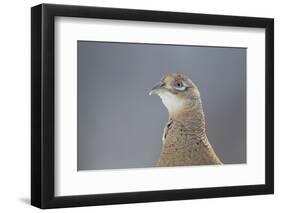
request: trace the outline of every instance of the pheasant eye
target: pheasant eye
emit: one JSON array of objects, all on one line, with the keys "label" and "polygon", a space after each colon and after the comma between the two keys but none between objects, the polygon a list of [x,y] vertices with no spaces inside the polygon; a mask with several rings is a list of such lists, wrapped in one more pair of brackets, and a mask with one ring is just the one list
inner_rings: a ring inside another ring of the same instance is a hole
[{"label": "pheasant eye", "polygon": [[182,88],[183,86],[183,85],[182,81],[175,81],[174,83],[174,87],[178,88]]}]

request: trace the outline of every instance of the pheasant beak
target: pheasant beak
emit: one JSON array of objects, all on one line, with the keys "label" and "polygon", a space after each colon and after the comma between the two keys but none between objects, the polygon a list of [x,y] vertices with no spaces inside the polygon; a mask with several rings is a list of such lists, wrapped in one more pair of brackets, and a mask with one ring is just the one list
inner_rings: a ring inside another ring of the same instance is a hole
[{"label": "pheasant beak", "polygon": [[159,93],[164,87],[165,83],[161,82],[158,83],[158,84],[153,87],[149,93],[149,95],[158,94],[159,94]]}]

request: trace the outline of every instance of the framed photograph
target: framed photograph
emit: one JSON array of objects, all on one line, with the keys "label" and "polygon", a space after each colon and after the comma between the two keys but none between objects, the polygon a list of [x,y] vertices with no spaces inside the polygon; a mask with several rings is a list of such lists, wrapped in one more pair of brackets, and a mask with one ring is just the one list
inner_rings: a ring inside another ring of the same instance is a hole
[{"label": "framed photograph", "polygon": [[267,194],[273,194],[274,187],[274,20],[270,18],[247,17],[109,8],[42,4],[31,8],[31,84],[32,129],[31,146],[31,204],[40,208],[52,208],[174,200]]}]

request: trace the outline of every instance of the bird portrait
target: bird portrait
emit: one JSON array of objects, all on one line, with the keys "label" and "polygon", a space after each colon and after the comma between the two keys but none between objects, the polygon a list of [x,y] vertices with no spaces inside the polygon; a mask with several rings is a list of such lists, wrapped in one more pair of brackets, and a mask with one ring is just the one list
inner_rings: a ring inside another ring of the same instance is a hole
[{"label": "bird portrait", "polygon": [[168,121],[164,129],[162,139],[162,146],[158,166],[162,167],[179,166],[204,165],[222,165],[221,161],[215,152],[208,139],[206,131],[206,125],[202,102],[198,88],[192,80],[187,76],[183,74],[178,74],[173,73],[163,76],[158,84],[153,87],[149,94],[150,95],[156,94],[160,97],[165,107],[167,108],[169,116]]}]

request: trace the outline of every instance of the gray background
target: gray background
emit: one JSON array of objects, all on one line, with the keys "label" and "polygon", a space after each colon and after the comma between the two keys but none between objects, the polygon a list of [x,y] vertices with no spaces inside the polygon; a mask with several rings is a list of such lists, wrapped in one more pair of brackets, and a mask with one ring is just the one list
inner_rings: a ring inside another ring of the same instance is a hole
[{"label": "gray background", "polygon": [[224,164],[246,163],[246,48],[227,48],[188,46],[117,43],[85,41],[78,41],[78,170],[154,167],[158,160],[162,144],[161,140],[163,129],[168,119],[168,113],[158,96],[148,96],[151,87],[166,73],[173,72],[184,73],[191,77],[200,89],[206,119],[208,139]]}]

